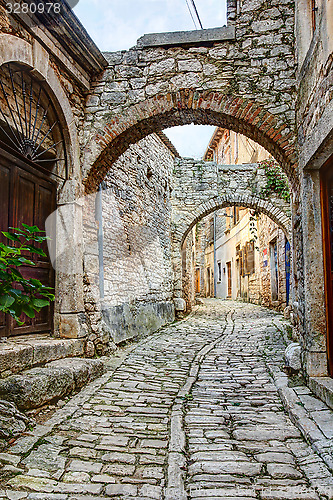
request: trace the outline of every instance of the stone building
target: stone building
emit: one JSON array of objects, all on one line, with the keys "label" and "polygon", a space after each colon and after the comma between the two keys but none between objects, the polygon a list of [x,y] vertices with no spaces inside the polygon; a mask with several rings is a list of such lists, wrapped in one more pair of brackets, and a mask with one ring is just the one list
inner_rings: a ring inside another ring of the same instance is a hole
[{"label": "stone building", "polygon": [[[126,337],[135,333],[134,324],[144,324],[146,312],[153,313],[152,329],[173,317],[173,298],[178,305],[183,297],[182,260],[184,240],[197,222],[214,211],[235,205],[260,210],[291,229],[294,329],[302,341],[303,368],[310,377],[332,374],[332,242],[329,230],[331,225],[332,119],[332,0],[317,0],[314,12],[312,0],[271,0],[228,0],[228,23],[226,27],[193,32],[144,35],[131,50],[101,54],[66,4],[61,2],[62,13],[9,13],[6,2],[0,1],[0,55],[3,86],[1,123],[2,133],[1,213],[21,213],[16,219],[0,220],[3,226],[20,223],[30,214],[43,214],[42,220],[56,207],[56,231],[51,258],[55,265],[54,274],[48,262],[40,263],[39,269],[55,283],[56,300],[54,310],[19,331],[2,318],[2,335],[38,331],[51,332],[52,336],[64,339],[80,353],[107,352],[125,315],[127,319]],[[171,168],[172,151],[152,135],[168,127],[195,122],[232,130],[255,141],[277,160],[288,177],[292,192],[292,220],[283,210],[279,200],[264,200],[241,184],[254,168],[243,166],[221,172],[213,162],[207,162],[195,179],[200,189],[186,199],[179,197],[180,190],[192,188],[187,178],[181,184],[177,172],[187,168],[192,176],[198,167],[175,158]],[[116,248],[107,237],[117,230],[99,222],[102,211],[116,216],[120,246],[126,253],[121,270]],[[17,370],[37,362],[32,345],[25,344],[24,354],[16,354]],[[100,280],[103,272],[100,246],[103,240],[114,255],[102,255],[108,268],[115,264],[116,274],[106,275],[104,290]],[[160,150],[165,161],[157,164],[149,156],[147,144]],[[243,195],[233,196],[227,175],[245,189]],[[131,266],[139,267],[144,283],[134,282]],[[151,267],[147,261],[153,254],[155,266],[165,266],[164,270],[155,270],[149,283]],[[23,199],[16,187],[28,194],[20,212],[13,208]],[[105,187],[113,192],[110,203],[100,193]],[[35,139],[46,110],[37,152]],[[125,185],[126,175],[133,183],[129,190]],[[225,192],[218,184],[218,177],[225,182]],[[152,220],[156,226],[151,233],[147,228]],[[112,298],[116,283],[119,297]],[[142,248],[144,238],[152,242]],[[43,223],[37,217],[30,222]],[[158,211],[150,208],[157,202]]]},{"label": "stone building", "polygon": [[332,92],[333,6],[331,1],[319,0],[315,3],[303,0],[296,3],[295,18],[295,45],[297,65],[297,85],[296,122],[299,151],[299,173],[301,180],[302,211],[294,219],[294,229],[299,235],[295,240],[294,255],[303,254],[303,269],[298,269],[296,278],[304,288],[304,303],[296,302],[293,309],[300,311],[302,315],[303,329],[306,333],[302,335],[303,358],[305,371],[310,375],[323,376],[329,374],[333,376],[333,298],[332,269],[333,257],[332,222],[333,218],[332,203],[333,143],[333,96]]},{"label": "stone building", "polygon": [[82,175],[80,165],[80,144],[85,116],[85,104],[91,81],[107,67],[107,61],[82,27],[67,5],[63,4],[61,15],[63,25],[61,30],[56,29],[59,13],[54,12],[26,15],[22,13],[11,14],[5,2],[0,2],[0,42],[1,170],[1,230],[19,226],[24,222],[44,229],[47,216],[57,208],[66,214],[66,224],[58,223],[52,231],[53,239],[60,257],[63,242],[69,243],[66,256],[54,269],[49,260],[39,260],[30,275],[54,286],[56,299],[53,307],[43,311],[33,320],[26,319],[25,325],[21,327],[8,317],[0,316],[0,335],[14,339],[23,335],[50,332],[55,337],[67,338],[69,342],[51,341],[39,336],[32,343],[14,343],[3,344],[1,372],[18,371],[30,366],[67,355],[83,355],[89,330],[87,320],[83,289],[82,205],[77,201],[83,194]]},{"label": "stone building", "polygon": [[[203,275],[205,296],[215,296],[219,298],[228,298],[244,300],[282,310],[289,304],[290,286],[289,235],[284,234],[282,229],[266,215],[261,213],[255,213],[252,209],[233,206],[217,212],[208,218],[205,225],[202,229],[206,238],[205,257],[201,271],[197,265],[196,273]],[[214,133],[206,150],[204,157],[206,161],[213,160],[220,164],[242,164],[271,158],[267,151],[261,146],[242,135],[229,130],[217,128]],[[213,286],[208,285],[209,280],[213,280]],[[199,254],[196,260],[200,260]]]}]

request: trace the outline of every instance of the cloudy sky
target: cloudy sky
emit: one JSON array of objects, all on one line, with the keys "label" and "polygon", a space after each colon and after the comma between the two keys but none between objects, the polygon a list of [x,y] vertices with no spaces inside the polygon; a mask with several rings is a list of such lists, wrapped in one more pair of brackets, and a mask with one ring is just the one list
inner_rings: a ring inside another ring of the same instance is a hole
[{"label": "cloudy sky", "polygon": [[[80,0],[74,11],[98,46],[103,51],[114,51],[128,49],[136,44],[137,39],[144,34],[168,31],[192,30],[199,26],[191,7],[192,16],[196,22],[195,26],[188,8],[192,0]],[[182,156],[188,156],[198,158],[202,156],[215,127],[189,125],[184,127],[176,127],[165,131]],[[195,0],[196,5],[204,28],[220,27],[226,24],[226,0]]]}]

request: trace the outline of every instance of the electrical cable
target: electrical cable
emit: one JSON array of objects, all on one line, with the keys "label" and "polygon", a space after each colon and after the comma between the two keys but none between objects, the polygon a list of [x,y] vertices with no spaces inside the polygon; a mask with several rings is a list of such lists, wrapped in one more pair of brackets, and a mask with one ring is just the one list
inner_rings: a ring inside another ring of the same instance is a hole
[{"label": "electrical cable", "polygon": [[190,8],[190,6],[188,2],[188,0],[186,0],[186,1],[188,8],[189,11],[193,22],[196,29],[198,29],[196,24],[195,21],[194,17],[193,16],[192,12]]},{"label": "electrical cable", "polygon": [[203,28],[198,12],[196,7],[195,2],[194,0],[191,0],[193,6],[198,20],[201,28],[202,30]]}]

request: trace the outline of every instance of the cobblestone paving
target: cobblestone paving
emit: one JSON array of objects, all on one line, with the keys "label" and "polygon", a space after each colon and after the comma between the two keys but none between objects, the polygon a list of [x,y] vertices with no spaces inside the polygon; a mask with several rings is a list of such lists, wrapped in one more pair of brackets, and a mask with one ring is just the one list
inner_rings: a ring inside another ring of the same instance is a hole
[{"label": "cobblestone paving", "polygon": [[137,343],[118,368],[90,385],[45,423],[21,438],[1,456],[3,479],[0,499],[63,500],[138,499],[142,500],[227,499],[287,499],[310,500],[319,498],[315,489],[331,498],[328,491],[333,491],[332,479],[326,466],[309,448],[284,412],[275,387],[271,382],[265,362],[280,364],[284,346],[273,320],[278,324],[278,316],[273,312],[248,304],[209,300],[185,321],[176,323]]}]

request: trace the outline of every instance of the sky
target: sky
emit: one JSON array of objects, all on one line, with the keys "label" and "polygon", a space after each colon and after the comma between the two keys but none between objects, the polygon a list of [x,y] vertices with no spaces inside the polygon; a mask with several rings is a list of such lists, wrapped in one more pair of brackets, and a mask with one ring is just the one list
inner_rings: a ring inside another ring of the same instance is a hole
[{"label": "sky", "polygon": [[[187,5],[191,5],[191,0],[80,0],[73,10],[101,51],[109,51],[126,50],[136,45],[136,41],[144,34],[171,31],[193,30],[199,27],[192,6],[191,9],[192,15],[196,23],[196,28]],[[198,158],[202,158],[215,127],[196,125],[187,126],[170,128],[164,131],[182,156]],[[226,24],[226,0],[194,0],[204,29],[209,28],[220,27]]]}]

